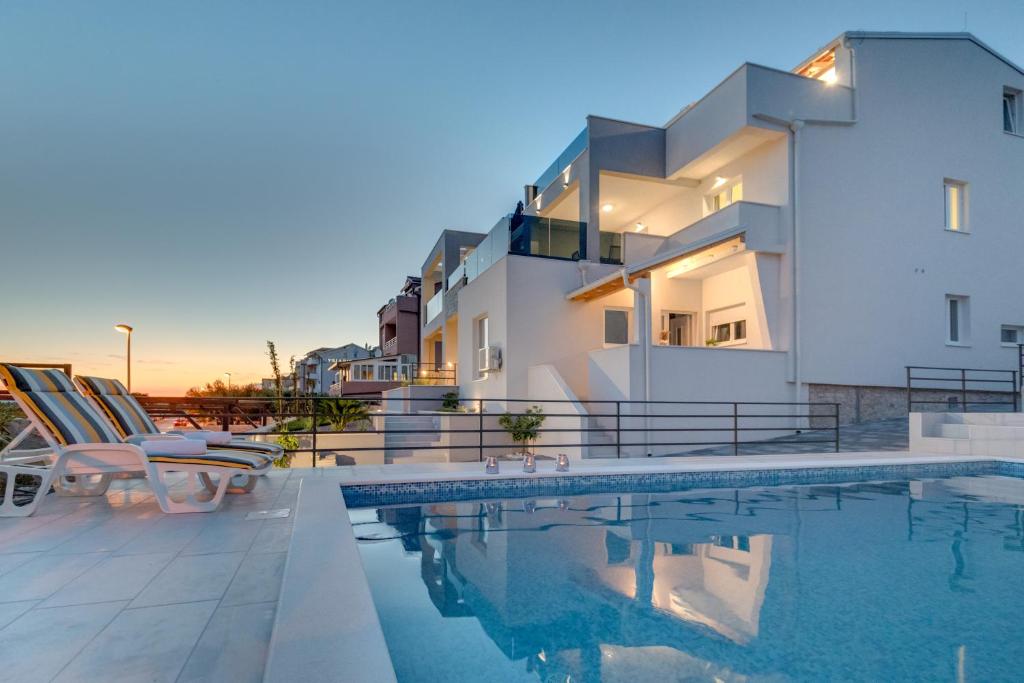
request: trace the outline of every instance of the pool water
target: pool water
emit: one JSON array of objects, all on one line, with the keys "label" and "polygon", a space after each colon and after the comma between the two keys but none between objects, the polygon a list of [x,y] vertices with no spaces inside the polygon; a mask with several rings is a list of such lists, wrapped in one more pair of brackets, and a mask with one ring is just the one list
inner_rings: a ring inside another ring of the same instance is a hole
[{"label": "pool water", "polygon": [[823,680],[1024,681],[1024,480],[996,475],[907,481],[713,490],[448,503],[350,511],[364,566],[399,681],[755,681]]}]

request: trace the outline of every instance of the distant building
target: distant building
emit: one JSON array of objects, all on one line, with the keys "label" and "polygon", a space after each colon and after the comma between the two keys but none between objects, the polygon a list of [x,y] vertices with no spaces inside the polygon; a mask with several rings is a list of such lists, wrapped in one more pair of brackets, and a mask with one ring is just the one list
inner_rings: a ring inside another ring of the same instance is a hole
[{"label": "distant building", "polygon": [[420,376],[419,366],[421,279],[415,276],[408,276],[400,292],[378,310],[379,352],[371,359],[344,360],[335,364],[332,369],[337,372],[337,379],[329,391],[333,395],[373,394],[413,382]]},{"label": "distant building", "polygon": [[[263,391],[272,392],[276,390],[276,385],[275,378],[263,378],[261,381]],[[281,377],[282,391],[287,392],[291,392],[294,388],[294,384],[291,377]]]},{"label": "distant building", "polygon": [[338,362],[370,358],[374,356],[374,349],[351,343],[338,347],[322,347],[309,352],[296,362],[295,371],[297,383],[300,391],[306,394],[324,394],[337,380],[337,370],[332,370],[331,366]]}]

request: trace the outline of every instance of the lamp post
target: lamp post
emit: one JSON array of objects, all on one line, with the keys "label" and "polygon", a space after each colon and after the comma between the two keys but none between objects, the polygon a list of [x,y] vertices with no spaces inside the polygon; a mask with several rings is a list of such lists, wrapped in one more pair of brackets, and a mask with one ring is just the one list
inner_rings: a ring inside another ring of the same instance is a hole
[{"label": "lamp post", "polygon": [[117,324],[114,329],[126,335],[127,339],[126,369],[127,371],[127,388],[130,394],[131,392],[131,336],[133,329],[130,325],[124,324]]},{"label": "lamp post", "polygon": [[224,375],[226,376],[227,380],[227,388],[229,392],[231,388],[231,377],[232,373],[230,372],[225,372]]}]

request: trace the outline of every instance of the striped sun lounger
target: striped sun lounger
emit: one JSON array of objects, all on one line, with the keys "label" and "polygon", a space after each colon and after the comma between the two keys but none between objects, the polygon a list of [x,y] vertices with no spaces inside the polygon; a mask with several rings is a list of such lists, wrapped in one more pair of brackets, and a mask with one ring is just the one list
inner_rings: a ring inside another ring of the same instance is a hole
[{"label": "striped sun lounger", "polygon": [[[233,448],[211,448],[203,446],[188,454],[177,455],[160,448],[160,439],[184,439],[155,433],[127,441],[112,421],[87,398],[77,391],[72,380],[61,371],[52,369],[41,370],[0,363],[0,377],[21,409],[52,450],[48,477],[43,495],[51,479],[58,493],[66,495],[101,495],[105,493],[113,474],[119,472],[144,472],[164,512],[210,512],[218,507],[234,476],[243,475],[250,479],[264,474],[272,467],[272,458],[264,453]],[[186,494],[176,497],[170,494],[166,474],[183,471],[187,476]],[[10,514],[1,507],[0,514]],[[0,474],[5,471],[0,461]]]}]

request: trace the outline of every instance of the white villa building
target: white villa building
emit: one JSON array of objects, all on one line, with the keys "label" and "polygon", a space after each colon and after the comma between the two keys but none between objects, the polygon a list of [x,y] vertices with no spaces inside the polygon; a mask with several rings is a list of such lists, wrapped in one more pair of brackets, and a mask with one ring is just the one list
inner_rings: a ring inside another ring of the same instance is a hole
[{"label": "white villa building", "polygon": [[[426,315],[423,358],[457,359],[460,393],[464,398],[556,398],[646,400],[842,401],[844,422],[905,413],[905,365],[1016,369],[1018,341],[1024,341],[1024,293],[1019,262],[1024,252],[1024,72],[968,33],[926,34],[847,32],[817,51],[790,72],[747,62],[661,127],[588,116],[585,129],[538,180],[526,188],[525,218],[504,217],[480,243],[463,248],[456,296],[445,297],[444,326]],[[440,286],[448,293],[451,278],[445,269]]]}]

